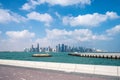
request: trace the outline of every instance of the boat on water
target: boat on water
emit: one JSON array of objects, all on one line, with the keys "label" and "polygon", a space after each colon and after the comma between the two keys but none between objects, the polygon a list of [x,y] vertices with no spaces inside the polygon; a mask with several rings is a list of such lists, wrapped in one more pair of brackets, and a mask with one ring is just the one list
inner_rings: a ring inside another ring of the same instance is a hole
[{"label": "boat on water", "polygon": [[32,57],[52,57],[52,55],[47,53],[48,54],[43,53],[41,54],[33,54]]}]

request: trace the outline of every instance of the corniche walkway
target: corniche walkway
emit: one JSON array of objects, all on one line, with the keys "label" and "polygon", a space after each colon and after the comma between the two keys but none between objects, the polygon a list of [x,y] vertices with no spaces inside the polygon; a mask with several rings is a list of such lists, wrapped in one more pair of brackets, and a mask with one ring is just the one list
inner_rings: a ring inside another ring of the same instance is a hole
[{"label": "corniche walkway", "polygon": [[110,76],[97,75],[93,74],[79,73],[71,73],[59,71],[52,70],[48,70],[35,68],[29,68],[14,66],[4,65],[0,65],[0,80],[120,80],[120,77]]},{"label": "corniche walkway", "polygon": [[77,73],[85,73],[98,75],[102,75],[111,76],[120,77],[120,66],[110,66],[96,65],[91,65],[77,64],[63,63],[46,62],[42,62],[28,61],[14,60],[8,60],[0,59],[0,65],[3,65],[16,66],[29,68],[44,69],[51,70],[62,71],[72,73],[72,72]]}]

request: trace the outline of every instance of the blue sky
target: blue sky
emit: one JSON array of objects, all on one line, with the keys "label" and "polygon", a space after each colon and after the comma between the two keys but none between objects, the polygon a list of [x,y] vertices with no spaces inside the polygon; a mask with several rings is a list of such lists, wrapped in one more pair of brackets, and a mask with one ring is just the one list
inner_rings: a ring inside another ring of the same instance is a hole
[{"label": "blue sky", "polygon": [[45,47],[50,46],[55,47],[58,43],[62,43],[73,46],[81,46],[91,48],[95,48],[107,51],[120,51],[120,4],[119,6],[120,0],[68,0],[0,0],[0,51],[22,51],[24,48],[29,47],[33,44],[36,46],[37,43],[39,43],[41,47]]}]

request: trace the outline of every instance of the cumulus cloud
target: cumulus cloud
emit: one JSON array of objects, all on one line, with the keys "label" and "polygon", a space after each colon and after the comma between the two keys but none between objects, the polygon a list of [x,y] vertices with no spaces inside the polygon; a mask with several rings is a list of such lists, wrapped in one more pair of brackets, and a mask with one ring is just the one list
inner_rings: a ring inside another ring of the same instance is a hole
[{"label": "cumulus cloud", "polygon": [[48,25],[52,22],[53,18],[51,17],[52,16],[47,13],[41,14],[37,12],[32,12],[28,14],[27,15],[28,19],[31,20],[36,20],[42,22],[44,22],[46,26],[50,26]]},{"label": "cumulus cloud", "polygon": [[52,5],[57,5],[66,6],[78,4],[79,5],[89,5],[91,2],[91,0],[55,0],[57,1],[51,0],[45,0],[46,3],[48,3]]},{"label": "cumulus cloud", "polygon": [[[98,34],[94,33],[89,29],[81,29],[69,30],[61,29],[63,30],[57,29],[51,29],[53,30],[46,29],[46,36],[42,38],[39,38],[34,41],[33,40],[34,36],[35,38],[35,33],[31,32],[27,31],[29,30],[15,31],[7,31],[6,34],[8,37],[8,39],[4,40],[0,40],[1,45],[0,46],[0,50],[13,50],[17,51],[22,50],[26,47],[30,47],[32,45],[30,44],[36,43],[34,44],[38,43],[43,47],[50,46],[54,47],[57,44],[62,43],[72,45],[80,43],[92,42],[97,41],[103,41],[111,39],[111,36],[109,36],[106,34]],[[106,31],[107,33],[111,33],[112,35],[111,31],[112,32],[115,34],[116,34],[120,32],[120,25],[118,25]]]},{"label": "cumulus cloud", "polygon": [[1,43],[0,47],[0,51],[23,51],[24,49],[25,48],[31,46],[31,44],[33,41],[29,39],[25,40],[17,40],[7,39],[4,39],[0,40],[0,45]]},{"label": "cumulus cloud", "polygon": [[120,25],[116,25],[116,26],[110,29],[106,30],[107,34],[110,36],[112,36],[120,33]]},{"label": "cumulus cloud", "polygon": [[97,40],[106,40],[109,38],[107,36],[103,35],[99,35],[93,34],[93,32],[91,30],[87,29],[80,29],[76,30],[78,29],[72,31],[62,30],[57,29],[49,30],[47,28],[46,33],[46,37],[42,38],[36,40],[36,43],[40,43],[42,45],[46,46],[51,45],[55,45],[59,43],[74,44],[80,42],[87,42]]},{"label": "cumulus cloud", "polygon": [[[47,38],[51,39],[55,39],[55,38],[59,40],[60,38],[63,39],[71,39],[69,38],[80,41],[86,41],[99,39],[96,37],[100,37],[102,35],[97,35],[93,34],[91,30],[87,29],[76,29],[72,31],[61,30],[57,29],[52,29],[54,30],[46,30],[47,36]],[[100,38],[100,40],[106,39],[104,38]]]},{"label": "cumulus cloud", "polygon": [[33,38],[35,37],[35,33],[31,32],[27,30],[23,30],[21,31],[8,31],[6,32],[7,38],[5,39],[1,38],[0,43],[0,51],[23,51],[25,47],[29,47],[33,42]]},{"label": "cumulus cloud", "polygon": [[97,26],[101,23],[106,21],[110,19],[110,20],[113,19],[119,18],[119,17],[116,12],[106,12],[106,14],[102,14],[96,13],[83,15],[79,15],[76,17],[71,16],[73,17],[69,16],[67,16],[63,17],[63,21],[62,19],[63,23],[63,24],[73,26],[86,26],[90,27],[88,26],[94,27],[92,26]]},{"label": "cumulus cloud", "polygon": [[50,26],[50,24],[53,20],[52,16],[51,15],[47,13],[41,14],[37,12],[33,11],[35,12],[28,13],[26,16],[28,17],[24,17],[20,15],[18,15],[18,14],[11,11],[10,10],[0,9],[0,23],[4,24],[5,23],[12,22],[21,23],[19,22],[24,22],[30,20],[34,20],[42,22],[44,22],[46,26]]},{"label": "cumulus cloud", "polygon": [[[42,2],[41,0],[41,2],[38,0],[29,0],[27,4],[26,2],[22,7],[21,9],[26,10],[32,9],[36,7],[34,6],[41,4]],[[44,2],[44,1],[43,0],[43,2]]]},{"label": "cumulus cloud", "polygon": [[24,10],[28,10],[33,9],[38,5],[42,5],[41,4],[47,3],[53,6],[54,5],[66,6],[75,5],[81,5],[79,6],[83,5],[82,6],[86,5],[90,5],[91,4],[91,0],[54,0],[56,1],[52,0],[30,0],[22,6],[23,11]]},{"label": "cumulus cloud", "polygon": [[8,38],[15,39],[26,39],[27,37],[27,39],[30,38],[34,37],[35,35],[35,33],[32,33],[27,30],[22,30],[24,31],[8,31],[7,30],[6,35],[10,37]]},{"label": "cumulus cloud", "polygon": [[3,9],[0,9],[0,23],[16,22],[19,23],[27,20],[26,19],[26,18],[15,13],[11,11]]}]

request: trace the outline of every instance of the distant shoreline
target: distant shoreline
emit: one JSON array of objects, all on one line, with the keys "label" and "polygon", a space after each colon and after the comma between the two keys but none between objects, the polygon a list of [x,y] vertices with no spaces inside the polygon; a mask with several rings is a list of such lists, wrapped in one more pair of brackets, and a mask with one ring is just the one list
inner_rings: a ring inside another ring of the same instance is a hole
[{"label": "distant shoreline", "polygon": [[[120,53],[120,52],[77,52],[80,53]],[[0,51],[1,52],[25,52],[23,51]],[[41,52],[29,52],[32,53],[43,53]],[[59,52],[52,52],[54,53],[58,53]],[[75,53],[73,52],[67,52],[70,53]],[[61,52],[59,53],[64,53],[65,52]],[[24,53],[29,53],[27,52],[26,52]],[[48,51],[47,53],[49,53]]]}]

